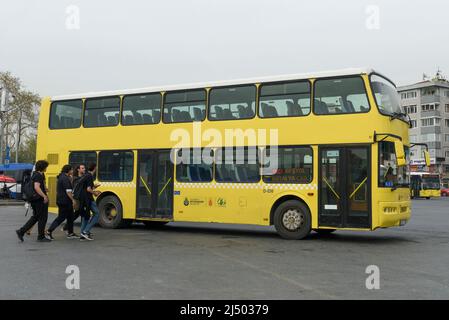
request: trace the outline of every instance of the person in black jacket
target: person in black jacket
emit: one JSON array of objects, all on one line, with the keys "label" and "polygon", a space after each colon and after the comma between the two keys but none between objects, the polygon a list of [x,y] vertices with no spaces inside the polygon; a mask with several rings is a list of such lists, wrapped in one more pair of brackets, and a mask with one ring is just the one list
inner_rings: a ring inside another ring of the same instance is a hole
[{"label": "person in black jacket", "polygon": [[[73,189],[75,189],[75,186],[79,183],[83,183],[82,179],[84,175],[86,172],[86,168],[84,164],[78,164],[73,171],[72,182]],[[84,200],[82,199],[75,200],[74,198],[74,212],[73,223],[81,216],[83,215],[83,212],[87,211],[86,204]],[[67,224],[68,223],[64,224],[61,230],[69,234],[68,231]]]},{"label": "person in black jacket", "polygon": [[48,242],[52,241],[45,237],[45,227],[48,217],[48,204],[49,200],[47,194],[47,189],[45,183],[45,172],[49,164],[46,160],[38,160],[35,165],[35,170],[32,175],[31,179],[33,183],[33,187],[38,197],[34,200],[30,202],[31,206],[33,210],[33,214],[23,227],[15,231],[20,241],[24,241],[23,237],[25,233],[33,227],[38,222],[38,235],[37,240],[41,242]]},{"label": "person in black jacket", "polygon": [[46,235],[50,240],[54,240],[52,234],[55,229],[65,220],[67,220],[67,232],[68,230],[67,239],[73,239],[80,237],[74,233],[73,228],[74,211],[73,206],[74,201],[72,193],[72,182],[71,178],[73,174],[73,170],[71,165],[64,165],[60,173],[57,178],[57,190],[56,203],[58,207],[58,216],[52,223],[47,231]]}]

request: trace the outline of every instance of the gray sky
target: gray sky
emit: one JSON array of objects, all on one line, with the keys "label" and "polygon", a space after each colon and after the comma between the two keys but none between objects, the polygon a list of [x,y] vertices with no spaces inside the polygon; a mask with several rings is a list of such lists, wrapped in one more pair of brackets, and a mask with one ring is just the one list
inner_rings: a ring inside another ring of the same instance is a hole
[{"label": "gray sky", "polygon": [[[432,76],[438,67],[449,76],[449,1],[433,0],[324,0],[304,1],[282,0],[165,0],[161,1],[113,0],[0,0],[0,71],[9,70],[21,78],[26,86],[42,95],[68,94],[89,91],[109,90],[159,85],[292,73],[296,73],[365,66],[372,67],[384,73],[399,85],[420,81],[424,72]],[[70,4],[79,7],[79,29],[68,29],[66,25],[73,27],[77,19],[65,11]]]}]

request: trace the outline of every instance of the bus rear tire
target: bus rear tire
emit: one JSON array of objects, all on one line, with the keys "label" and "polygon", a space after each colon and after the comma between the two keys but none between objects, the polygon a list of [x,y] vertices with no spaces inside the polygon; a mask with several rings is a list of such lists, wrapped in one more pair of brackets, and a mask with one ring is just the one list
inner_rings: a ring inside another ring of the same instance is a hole
[{"label": "bus rear tire", "polygon": [[310,212],[306,205],[301,202],[297,200],[289,200],[280,204],[275,210],[273,219],[276,230],[281,237],[285,239],[292,240],[297,240],[305,238],[309,234],[311,230],[311,217]]},{"label": "bus rear tire", "polygon": [[114,229],[126,227],[132,224],[132,220],[123,219],[123,209],[122,205],[120,201],[117,197],[112,195],[108,195],[101,199],[98,206],[100,214],[99,223],[101,227],[106,228]]},{"label": "bus rear tire", "polygon": [[147,228],[159,228],[167,224],[169,222],[167,221],[141,221],[145,226]]}]

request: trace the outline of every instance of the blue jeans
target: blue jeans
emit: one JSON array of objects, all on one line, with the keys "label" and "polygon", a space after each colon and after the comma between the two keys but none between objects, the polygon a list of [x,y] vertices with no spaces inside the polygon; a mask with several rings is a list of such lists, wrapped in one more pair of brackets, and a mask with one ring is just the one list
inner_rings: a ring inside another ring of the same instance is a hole
[{"label": "blue jeans", "polygon": [[81,229],[81,233],[89,233],[90,231],[94,226],[94,225],[98,223],[99,217],[99,210],[95,201],[91,201],[89,209],[89,212],[92,211],[92,215],[89,219],[84,217],[82,218]]}]

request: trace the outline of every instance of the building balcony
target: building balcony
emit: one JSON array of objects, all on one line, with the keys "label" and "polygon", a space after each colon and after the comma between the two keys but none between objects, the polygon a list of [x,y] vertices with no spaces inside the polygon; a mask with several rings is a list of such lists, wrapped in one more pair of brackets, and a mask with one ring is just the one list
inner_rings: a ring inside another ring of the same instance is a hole
[{"label": "building balcony", "polygon": [[421,97],[421,104],[439,103],[441,102],[441,96],[439,95],[424,95],[422,96]]},{"label": "building balcony", "polygon": [[421,118],[434,117],[441,117],[441,112],[438,110],[432,110],[430,111],[421,111]]}]

